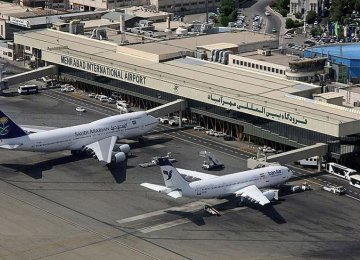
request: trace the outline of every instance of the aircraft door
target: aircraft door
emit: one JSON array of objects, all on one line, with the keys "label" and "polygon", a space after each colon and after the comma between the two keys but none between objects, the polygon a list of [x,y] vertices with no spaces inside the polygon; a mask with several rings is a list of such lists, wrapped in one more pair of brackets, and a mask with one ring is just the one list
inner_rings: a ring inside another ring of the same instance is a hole
[{"label": "aircraft door", "polygon": [[196,196],[201,196],[202,195],[201,188],[200,186],[196,186],[195,191]]}]

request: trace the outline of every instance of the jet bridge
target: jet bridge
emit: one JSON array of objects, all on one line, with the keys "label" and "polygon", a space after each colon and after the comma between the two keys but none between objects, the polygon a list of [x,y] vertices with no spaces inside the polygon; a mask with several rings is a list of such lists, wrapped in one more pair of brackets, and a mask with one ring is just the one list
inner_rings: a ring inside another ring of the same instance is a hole
[{"label": "jet bridge", "polygon": [[46,76],[53,75],[53,74],[57,75],[58,71],[58,67],[55,65],[48,65],[50,66],[43,67],[33,70],[10,76],[3,78],[0,83],[0,94],[1,94],[3,90],[7,89],[11,86],[17,84],[31,80],[39,78]]},{"label": "jet bridge", "polygon": [[174,101],[168,103],[154,108],[149,110],[147,110],[147,113],[155,117],[161,117],[170,114],[170,113],[179,112],[179,126],[181,126],[182,122],[181,111],[185,110],[188,106],[186,100],[178,99]]},{"label": "jet bridge", "polygon": [[[283,165],[289,163],[290,163],[307,158],[311,157],[316,156],[322,157],[328,153],[328,145],[324,143],[316,143],[316,144],[302,148],[282,153],[268,156],[266,155],[262,158],[249,158],[247,161],[247,167],[251,169],[266,166],[273,163],[279,163]],[[321,164],[321,160],[318,160],[318,168],[320,171]]]}]

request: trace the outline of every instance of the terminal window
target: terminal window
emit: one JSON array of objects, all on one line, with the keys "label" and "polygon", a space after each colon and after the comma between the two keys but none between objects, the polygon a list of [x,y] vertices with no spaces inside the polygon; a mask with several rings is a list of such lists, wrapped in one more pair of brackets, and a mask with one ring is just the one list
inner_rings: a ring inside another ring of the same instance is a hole
[{"label": "terminal window", "polygon": [[240,61],[240,65],[243,65],[243,61]]},{"label": "terminal window", "polygon": [[262,64],[261,66],[260,64],[260,70],[264,69],[263,68]]},{"label": "terminal window", "polygon": [[244,66],[247,66],[247,62],[244,62]]}]

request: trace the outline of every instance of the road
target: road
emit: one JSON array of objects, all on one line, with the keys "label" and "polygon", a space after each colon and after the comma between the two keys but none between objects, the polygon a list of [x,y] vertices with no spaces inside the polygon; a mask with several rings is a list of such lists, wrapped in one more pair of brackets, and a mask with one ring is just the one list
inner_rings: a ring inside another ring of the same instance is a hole
[{"label": "road", "polygon": [[243,10],[244,14],[245,14],[250,18],[254,16],[256,14],[260,15],[264,18],[265,24],[265,32],[268,33],[272,33],[272,28],[276,28],[278,32],[276,33],[279,34],[281,23],[280,19],[275,15],[273,14],[270,16],[265,16],[264,12],[268,9],[267,8],[272,1],[270,0],[259,0],[257,1],[247,1],[240,7],[244,9]]}]

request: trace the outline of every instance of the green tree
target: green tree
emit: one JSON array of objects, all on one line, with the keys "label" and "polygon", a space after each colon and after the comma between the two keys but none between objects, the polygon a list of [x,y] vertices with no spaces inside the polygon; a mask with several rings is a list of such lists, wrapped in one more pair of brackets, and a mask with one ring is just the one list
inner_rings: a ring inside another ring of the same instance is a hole
[{"label": "green tree", "polygon": [[228,26],[228,23],[231,22],[235,21],[237,17],[237,12],[234,0],[221,0],[220,5],[220,16],[219,21],[222,26]]},{"label": "green tree", "polygon": [[298,12],[294,14],[295,16],[295,18],[300,19],[302,19],[302,13],[300,12]]},{"label": "green tree", "polygon": [[284,17],[286,17],[288,12],[287,11],[286,9],[283,9],[279,10],[279,13]]},{"label": "green tree", "polygon": [[230,21],[228,16],[220,15],[220,17],[219,21],[222,26],[228,26],[228,24]]},{"label": "green tree", "polygon": [[312,11],[307,12],[306,19],[305,17],[306,23],[311,24],[313,24],[315,20],[317,17],[317,13],[315,11],[311,10]]},{"label": "green tree", "polygon": [[279,9],[283,9],[288,10],[288,6],[290,5],[290,0],[278,0],[277,5]]},{"label": "green tree", "polygon": [[313,37],[319,35],[321,35],[322,31],[320,28],[316,27],[317,28],[312,28],[310,32],[310,33]]},{"label": "green tree", "polygon": [[286,29],[289,29],[294,28],[295,23],[294,22],[291,18],[287,18],[289,19],[286,19],[285,25]]}]

